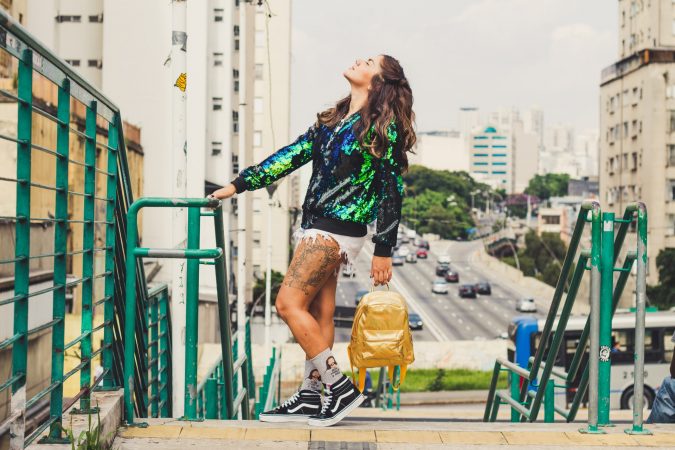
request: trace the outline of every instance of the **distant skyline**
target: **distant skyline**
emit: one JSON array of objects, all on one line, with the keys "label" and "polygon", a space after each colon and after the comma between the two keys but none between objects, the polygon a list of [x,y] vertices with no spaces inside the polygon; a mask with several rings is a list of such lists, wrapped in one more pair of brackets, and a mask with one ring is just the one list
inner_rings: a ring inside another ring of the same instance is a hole
[{"label": "distant skyline", "polygon": [[456,128],[459,108],[465,106],[478,107],[483,114],[501,107],[525,109],[535,105],[545,112],[545,126],[557,123],[573,125],[577,132],[598,128],[600,70],[618,60],[617,0],[427,0],[416,2],[396,0],[344,0],[337,2],[322,0],[293,0],[293,19],[291,74],[291,136],[295,137],[313,121],[317,112],[327,107],[349,92],[349,85],[341,73],[357,59],[380,53],[387,53],[399,59],[413,88],[418,131],[425,131]]}]

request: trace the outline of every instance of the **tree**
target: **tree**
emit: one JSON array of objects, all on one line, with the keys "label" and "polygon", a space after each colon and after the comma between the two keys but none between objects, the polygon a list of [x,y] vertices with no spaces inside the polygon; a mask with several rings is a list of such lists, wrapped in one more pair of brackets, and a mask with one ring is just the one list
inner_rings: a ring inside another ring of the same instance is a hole
[{"label": "tree", "polygon": [[647,295],[652,305],[656,306],[660,309],[665,310],[675,306],[675,248],[667,248],[660,251],[656,259],[656,264],[659,275],[659,284],[655,286],[648,286],[647,291]]},{"label": "tree", "polygon": [[536,196],[543,200],[549,199],[550,197],[567,195],[568,184],[570,177],[568,174],[556,173],[550,173],[543,175],[535,175],[529,182],[527,187],[524,192],[528,194]]},{"label": "tree", "polygon": [[[274,305],[280,287],[284,277],[282,273],[272,270],[271,273],[271,304]],[[256,279],[256,281],[253,290],[253,299],[256,299],[265,293],[266,285],[266,272],[262,279]]]}]

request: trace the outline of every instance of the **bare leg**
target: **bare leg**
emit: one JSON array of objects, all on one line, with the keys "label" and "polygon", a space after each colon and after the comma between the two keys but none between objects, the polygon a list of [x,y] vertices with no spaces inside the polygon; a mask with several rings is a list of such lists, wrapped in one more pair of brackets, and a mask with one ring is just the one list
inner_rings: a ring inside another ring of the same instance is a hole
[{"label": "bare leg", "polygon": [[323,338],[331,349],[334,342],[334,333],[335,329],[334,324],[335,300],[337,281],[337,275],[333,272],[328,279],[320,289],[309,306],[309,312],[319,324]]},{"label": "bare leg", "polygon": [[293,258],[280,289],[275,303],[278,314],[288,325],[293,335],[308,357],[312,358],[332,344],[322,333],[321,326],[309,311],[310,304],[321,288],[332,275],[339,264],[341,259],[338,244],[332,239],[317,235],[316,239],[309,239],[301,241],[295,251]]}]

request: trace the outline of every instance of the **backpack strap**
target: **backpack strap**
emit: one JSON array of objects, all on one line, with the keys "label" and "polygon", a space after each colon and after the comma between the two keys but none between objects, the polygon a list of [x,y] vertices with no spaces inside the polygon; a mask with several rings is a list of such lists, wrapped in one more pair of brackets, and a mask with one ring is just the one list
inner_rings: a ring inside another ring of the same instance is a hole
[{"label": "backpack strap", "polygon": [[360,392],[364,391],[366,379],[367,370],[364,366],[364,368],[358,368],[359,376],[358,388]]},{"label": "backpack strap", "polygon": [[400,369],[399,380],[398,384],[394,384],[394,372],[396,366],[390,365],[388,368],[388,375],[391,382],[392,387],[394,391],[398,391],[401,385],[404,381],[406,376],[407,370],[407,365],[399,365]]}]

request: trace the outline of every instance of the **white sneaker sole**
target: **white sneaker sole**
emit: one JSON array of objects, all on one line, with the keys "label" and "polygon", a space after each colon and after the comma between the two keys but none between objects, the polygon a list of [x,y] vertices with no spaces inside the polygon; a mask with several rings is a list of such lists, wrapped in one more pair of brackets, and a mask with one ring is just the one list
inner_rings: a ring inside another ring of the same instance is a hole
[{"label": "white sneaker sole", "polygon": [[340,412],[335,416],[329,419],[315,419],[309,418],[307,422],[308,425],[313,426],[328,427],[336,424],[346,417],[350,413],[359,406],[366,398],[361,394],[356,398]]},{"label": "white sneaker sole", "polygon": [[259,421],[264,422],[275,423],[298,422],[303,423],[307,423],[309,415],[283,415],[279,414],[271,415],[265,415],[261,414],[259,417]]}]

